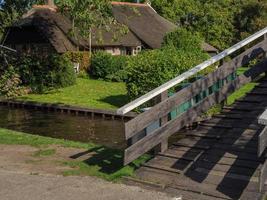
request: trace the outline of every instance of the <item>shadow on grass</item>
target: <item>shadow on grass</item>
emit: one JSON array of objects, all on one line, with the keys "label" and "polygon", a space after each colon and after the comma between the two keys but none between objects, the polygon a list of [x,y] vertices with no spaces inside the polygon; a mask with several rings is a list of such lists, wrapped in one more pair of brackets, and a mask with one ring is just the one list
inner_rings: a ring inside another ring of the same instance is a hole
[{"label": "shadow on grass", "polygon": [[[121,170],[125,167],[123,164],[123,153],[121,150],[117,150],[111,149],[101,146],[100,147],[96,147],[92,149],[82,152],[81,152],[70,157],[70,158],[74,159],[74,160],[79,158],[88,154],[90,154],[89,158],[82,161],[84,163],[89,166],[98,166],[99,170],[98,171],[102,173],[107,175],[111,175]],[[128,166],[130,167],[134,170],[140,167],[141,164],[145,162],[149,159],[149,155],[135,161]]]},{"label": "shadow on grass", "polygon": [[112,105],[118,107],[120,107],[128,103],[129,101],[129,97],[126,95],[117,95],[113,96],[109,96],[102,99],[100,99],[98,100]]}]

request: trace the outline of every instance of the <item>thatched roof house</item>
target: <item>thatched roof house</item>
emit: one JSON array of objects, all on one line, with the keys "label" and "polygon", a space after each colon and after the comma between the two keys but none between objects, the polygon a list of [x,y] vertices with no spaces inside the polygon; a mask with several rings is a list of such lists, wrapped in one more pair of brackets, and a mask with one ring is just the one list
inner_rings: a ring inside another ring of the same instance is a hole
[{"label": "thatched roof house", "polygon": [[84,40],[80,39],[76,39],[70,35],[70,31],[72,30],[72,26],[70,20],[62,15],[56,12],[56,8],[46,5],[36,5],[26,14],[18,21],[6,30],[6,32],[3,43],[15,49],[20,52],[26,52],[30,53],[34,51],[40,54],[46,54],[49,52],[63,53],[67,51],[73,51],[81,49],[85,44]]},{"label": "thatched roof house", "polygon": [[[146,48],[153,49],[160,48],[164,38],[165,34],[172,31],[176,29],[175,25],[162,17],[148,4],[133,3],[119,2],[112,2],[112,12],[114,17],[117,22],[126,26],[129,30],[127,34],[120,37],[114,40],[113,37],[113,31],[104,31],[104,35],[99,35],[98,33],[94,35],[95,40],[93,40],[93,47],[99,47],[99,46],[112,48],[117,50],[113,51],[119,53],[134,54],[142,48]],[[102,44],[98,42],[98,37],[103,37],[104,42]],[[130,38],[133,44],[129,44],[125,38]]]},{"label": "thatched roof house", "polygon": [[[149,4],[118,2],[112,2],[112,12],[116,23],[112,24],[108,29],[93,29],[91,42],[93,50],[104,50],[114,55],[136,55],[142,49],[155,49],[161,47],[165,34],[174,30],[178,27],[177,26],[159,15]],[[51,52],[62,53],[70,51],[89,49],[89,42],[79,37],[79,34],[70,34],[72,31],[72,22],[66,17],[57,12],[57,8],[53,5],[53,0],[46,0],[48,5],[36,5],[17,22],[6,30],[6,32],[3,43],[15,49],[19,52],[46,54]],[[203,45],[203,49],[209,53],[216,52],[218,50],[206,43]]]},{"label": "thatched roof house", "polygon": [[[128,55],[136,55],[142,48],[149,49],[154,49],[161,48],[164,36],[166,35],[166,33],[174,31],[177,27],[176,25],[164,18],[159,15],[149,4],[134,3],[122,2],[112,2],[112,12],[115,19],[118,23],[128,27],[129,31],[125,34],[121,34],[118,27],[120,25],[115,25],[109,30],[104,30],[98,29],[94,30],[93,35],[92,45],[93,49],[102,49],[107,51],[115,55],[127,54]],[[203,50],[211,54],[218,52],[218,50],[205,42],[202,46]]]}]

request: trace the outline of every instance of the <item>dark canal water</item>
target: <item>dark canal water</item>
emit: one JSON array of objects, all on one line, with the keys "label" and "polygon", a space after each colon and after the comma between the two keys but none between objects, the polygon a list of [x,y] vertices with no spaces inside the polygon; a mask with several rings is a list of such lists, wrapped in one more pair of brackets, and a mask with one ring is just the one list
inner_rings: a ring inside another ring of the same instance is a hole
[{"label": "dark canal water", "polygon": [[12,130],[33,134],[50,137],[70,140],[84,142],[91,142],[97,144],[103,145],[112,148],[119,149],[123,149],[126,145],[123,133],[123,120],[106,120],[99,118],[92,119],[88,117],[82,116],[77,116],[65,114],[28,109],[14,108],[4,106],[0,106],[0,127]]}]

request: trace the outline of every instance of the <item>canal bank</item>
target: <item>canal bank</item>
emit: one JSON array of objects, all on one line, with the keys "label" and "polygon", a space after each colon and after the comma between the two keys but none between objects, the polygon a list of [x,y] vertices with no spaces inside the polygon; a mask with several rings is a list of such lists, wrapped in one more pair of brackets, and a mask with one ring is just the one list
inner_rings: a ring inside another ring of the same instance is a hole
[{"label": "canal bank", "polygon": [[[52,170],[54,174],[68,176],[74,175],[85,176],[96,176],[109,181],[120,181],[121,178],[125,176],[132,176],[135,169],[148,160],[150,156],[144,156],[127,166],[123,166],[123,152],[120,150],[116,150],[99,145],[97,145],[90,143],[84,143],[52,138],[22,133],[8,130],[0,128],[0,158],[4,158],[0,168],[2,169],[18,171],[22,169],[29,169],[28,173],[39,174],[40,170],[43,174],[46,169],[50,173],[50,169]],[[6,162],[11,159],[11,163]]]}]

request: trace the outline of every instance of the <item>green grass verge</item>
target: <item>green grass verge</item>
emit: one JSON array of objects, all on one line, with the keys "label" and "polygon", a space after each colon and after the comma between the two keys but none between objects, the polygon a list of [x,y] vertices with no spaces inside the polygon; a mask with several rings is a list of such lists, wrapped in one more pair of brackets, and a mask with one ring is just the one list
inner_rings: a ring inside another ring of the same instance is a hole
[{"label": "green grass verge", "polygon": [[125,83],[119,83],[109,82],[87,78],[77,78],[77,83],[73,86],[68,87],[51,91],[44,94],[32,94],[25,96],[17,98],[20,100],[32,101],[36,102],[47,103],[64,104],[91,108],[104,109],[115,109],[124,105],[128,102],[127,92]]},{"label": "green grass verge", "polygon": [[240,99],[245,96],[248,92],[252,91],[255,87],[256,85],[257,87],[258,83],[252,83],[254,82],[250,83],[249,83],[242,87],[238,90],[228,97],[227,102],[228,106],[229,105],[233,104],[236,100]]},{"label": "green grass verge", "polygon": [[[250,83],[249,83],[242,87],[238,90],[228,97],[227,102],[228,106],[229,105],[233,104],[236,100],[240,99],[245,96],[248,92],[252,91],[255,87],[256,85],[257,87],[258,83],[252,82]],[[245,67],[242,67],[237,70],[237,74],[240,75],[244,73],[249,69]]]},{"label": "green grass verge", "polygon": [[[45,137],[27,134],[8,130],[0,128],[0,144],[17,145],[28,145],[36,147],[42,148],[46,147],[50,145],[59,145],[65,147],[81,148],[81,149],[85,150],[78,155],[73,155],[73,161],[60,161],[61,164],[71,167],[72,169],[64,172],[63,175],[67,176],[72,175],[87,175],[100,177],[110,181],[118,181],[121,177],[126,176],[133,176],[135,170],[143,163],[150,159],[151,156],[145,155],[135,161],[129,165],[123,167],[123,152],[119,150],[110,149],[99,145],[89,144],[64,140]],[[36,153],[35,156],[50,156],[55,153],[55,149],[48,149],[46,150],[41,150]],[[75,159],[84,154],[93,154],[93,156],[84,161],[80,161]]]},{"label": "green grass verge", "polygon": [[56,150],[54,149],[42,149],[38,150],[37,152],[35,152],[33,156],[38,157],[47,156],[51,156],[55,154],[56,152]]}]

